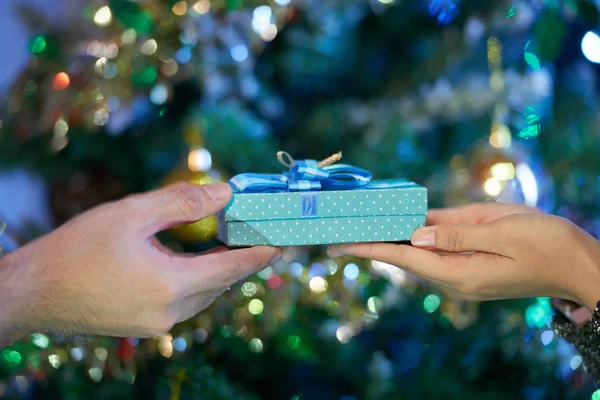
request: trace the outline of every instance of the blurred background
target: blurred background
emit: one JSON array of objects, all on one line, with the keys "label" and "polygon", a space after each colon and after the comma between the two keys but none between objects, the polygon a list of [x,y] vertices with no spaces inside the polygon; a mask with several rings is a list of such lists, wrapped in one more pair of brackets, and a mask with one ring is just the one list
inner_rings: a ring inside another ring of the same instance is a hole
[{"label": "blurred background", "polygon": [[[185,179],[200,184],[225,180],[242,172],[280,172],[274,153],[283,149],[298,158],[321,159],[342,149],[345,162],[371,170],[377,178],[406,177],[428,187],[432,206],[449,206],[487,199],[528,204],[569,218],[596,237],[600,234],[600,115],[597,110],[600,87],[599,1],[587,0],[1,0],[0,5],[0,88],[2,97],[0,119],[0,243],[10,251],[97,204]],[[453,300],[431,286],[386,264],[354,259],[330,260],[321,248],[290,248],[281,261],[232,289],[209,309],[165,335],[148,340],[34,335],[0,352],[0,399],[370,399],[600,399],[577,353],[550,330],[551,307],[547,298],[478,304]],[[215,245],[216,221],[212,218],[164,233],[161,239],[174,249],[199,252]]]}]

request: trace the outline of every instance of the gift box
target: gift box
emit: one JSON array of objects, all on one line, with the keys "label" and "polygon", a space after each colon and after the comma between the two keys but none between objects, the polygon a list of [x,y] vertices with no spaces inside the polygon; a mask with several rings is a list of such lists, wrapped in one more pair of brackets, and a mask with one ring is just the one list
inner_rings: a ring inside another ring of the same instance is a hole
[{"label": "gift box", "polygon": [[241,174],[230,181],[234,193],[231,202],[219,215],[219,239],[229,246],[257,246],[261,245],[284,246],[325,245],[362,242],[399,242],[409,240],[413,232],[424,225],[427,211],[427,189],[405,179],[378,181],[372,181],[370,172],[344,164],[324,165],[313,160],[290,161],[290,172],[279,175]]}]

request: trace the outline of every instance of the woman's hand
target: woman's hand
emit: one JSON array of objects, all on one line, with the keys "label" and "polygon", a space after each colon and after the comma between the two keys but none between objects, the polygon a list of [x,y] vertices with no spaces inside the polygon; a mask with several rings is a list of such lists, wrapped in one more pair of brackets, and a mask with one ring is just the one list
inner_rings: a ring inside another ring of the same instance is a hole
[{"label": "woman's hand", "polygon": [[[417,230],[413,235],[411,241],[414,246],[379,243],[335,246],[328,251],[331,256],[352,255],[376,260],[399,266],[425,279],[435,282],[465,299],[477,301],[544,296],[562,298],[578,302],[593,310],[600,299],[600,245],[594,238],[567,220],[559,217],[544,214],[537,210],[520,205],[493,203],[480,203],[452,209],[432,210],[428,216],[428,226]],[[464,253],[460,254],[440,255],[435,252]]]},{"label": "woman's hand", "polygon": [[0,345],[27,334],[37,332],[89,333],[116,336],[150,337],[168,331],[174,324],[192,317],[207,307],[231,285],[246,276],[261,270],[280,257],[280,249],[268,247],[259,247],[229,251],[225,248],[199,255],[185,255],[173,253],[159,243],[153,236],[158,232],[182,223],[200,220],[213,214],[227,205],[232,195],[230,187],[226,184],[199,186],[186,183],[181,183],[156,191],[131,197],[96,208],[74,219],[62,227],[0,260]]}]

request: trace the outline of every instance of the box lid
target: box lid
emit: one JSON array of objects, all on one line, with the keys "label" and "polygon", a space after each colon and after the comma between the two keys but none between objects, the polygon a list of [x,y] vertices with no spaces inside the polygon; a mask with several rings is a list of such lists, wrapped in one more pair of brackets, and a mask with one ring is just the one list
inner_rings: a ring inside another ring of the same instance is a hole
[{"label": "box lid", "polygon": [[427,213],[427,189],[407,180],[374,181],[369,187],[353,190],[302,192],[259,193],[234,193],[232,200],[220,215],[226,221],[254,221],[269,220],[319,218],[402,215],[422,215]]}]

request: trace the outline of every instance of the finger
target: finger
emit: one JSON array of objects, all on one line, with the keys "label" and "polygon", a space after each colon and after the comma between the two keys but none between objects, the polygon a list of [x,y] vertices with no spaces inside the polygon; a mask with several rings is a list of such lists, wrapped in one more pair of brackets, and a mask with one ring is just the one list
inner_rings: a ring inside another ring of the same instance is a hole
[{"label": "finger", "polygon": [[160,190],[137,198],[136,206],[142,210],[136,210],[146,219],[150,235],[183,223],[197,221],[214,214],[225,207],[230,200],[232,194],[231,187],[224,183],[205,185],[196,185],[189,183],[180,183],[171,186],[168,190]]},{"label": "finger", "polygon": [[[436,209],[429,210],[427,216],[427,224],[430,225],[463,224],[479,224],[486,221],[485,220],[487,216],[495,206],[501,206],[500,204],[493,202],[488,202],[484,203],[474,203],[452,208]],[[496,213],[500,212],[496,207]]]},{"label": "finger", "polygon": [[[161,243],[159,239],[155,236],[153,236],[150,241],[152,246],[157,250],[166,255],[170,257],[195,257],[200,255],[196,253],[191,253],[177,252]],[[200,254],[201,255],[205,255],[217,253],[221,253],[229,250],[224,246],[218,246]]]},{"label": "finger", "polygon": [[422,228],[414,232],[411,238],[412,245],[417,247],[439,251],[445,251],[453,253],[468,252],[476,251],[492,253],[502,255],[504,246],[500,245],[498,239],[502,234],[502,227],[498,224],[464,225],[458,225],[439,225]]},{"label": "finger", "polygon": [[489,222],[509,215],[520,214],[526,214],[539,213],[539,210],[519,204],[511,204],[488,201],[490,202],[476,203],[453,208],[441,209],[434,209],[429,211],[427,215],[427,225],[469,224],[479,224]]},{"label": "finger", "polygon": [[[362,244],[350,244],[330,247],[328,251],[329,257],[337,257],[343,255],[350,255],[362,258],[370,259],[398,266],[428,280],[441,281],[448,281],[454,272],[449,268],[449,264],[446,257],[438,255],[430,251],[413,247],[406,245],[399,245],[387,243],[364,243]],[[452,256],[455,257],[469,257],[467,256]]]},{"label": "finger", "polygon": [[479,222],[478,213],[468,212],[469,210],[464,207],[456,207],[458,208],[436,209],[429,210],[426,219],[427,225],[457,224],[461,223],[468,224],[475,224]]},{"label": "finger", "polygon": [[219,246],[217,247],[216,247],[201,253],[200,256],[212,254],[218,254],[223,253],[229,251],[229,250],[227,247],[223,246]]},{"label": "finger", "polygon": [[260,271],[279,260],[282,253],[280,249],[271,247],[262,247],[235,250],[214,254],[203,255],[182,261],[178,273],[181,274],[180,278],[185,286],[184,291],[189,295],[197,293],[215,290],[217,288],[228,287],[240,280],[252,274]]}]

